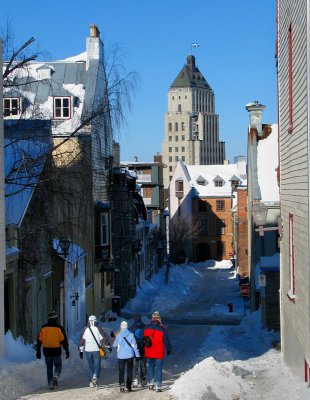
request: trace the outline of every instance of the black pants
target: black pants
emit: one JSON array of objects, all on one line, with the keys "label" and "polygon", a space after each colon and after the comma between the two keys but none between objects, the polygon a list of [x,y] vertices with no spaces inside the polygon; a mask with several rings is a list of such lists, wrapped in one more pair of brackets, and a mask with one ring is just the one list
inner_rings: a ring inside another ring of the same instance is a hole
[{"label": "black pants", "polygon": [[127,389],[131,389],[132,383],[133,363],[133,358],[128,358],[130,359],[118,359],[119,377],[119,384],[121,385],[125,383],[125,369],[127,369],[126,372],[126,377],[127,375],[126,381],[126,385]]}]

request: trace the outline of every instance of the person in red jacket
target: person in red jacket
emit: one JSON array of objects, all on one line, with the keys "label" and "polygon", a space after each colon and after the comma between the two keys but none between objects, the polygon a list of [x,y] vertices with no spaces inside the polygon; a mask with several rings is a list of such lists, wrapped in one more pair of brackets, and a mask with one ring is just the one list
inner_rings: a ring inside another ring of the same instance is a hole
[{"label": "person in red jacket", "polygon": [[171,345],[169,336],[167,328],[161,324],[161,318],[159,312],[155,311],[152,315],[152,319],[151,324],[144,328],[144,337],[150,337],[152,342],[151,347],[144,347],[144,354],[147,359],[147,383],[150,390],[154,389],[157,393],[162,391],[162,372],[164,356],[166,351],[169,356],[171,352]]},{"label": "person in red jacket", "polygon": [[47,324],[43,325],[40,330],[38,335],[36,349],[36,358],[41,360],[41,345],[43,348],[43,353],[45,357],[45,360],[47,372],[47,377],[49,388],[53,389],[58,386],[58,380],[60,376],[62,369],[61,346],[64,348],[67,360],[69,357],[69,347],[67,338],[63,327],[57,323],[57,315],[55,311],[53,311],[48,314],[48,320]]}]

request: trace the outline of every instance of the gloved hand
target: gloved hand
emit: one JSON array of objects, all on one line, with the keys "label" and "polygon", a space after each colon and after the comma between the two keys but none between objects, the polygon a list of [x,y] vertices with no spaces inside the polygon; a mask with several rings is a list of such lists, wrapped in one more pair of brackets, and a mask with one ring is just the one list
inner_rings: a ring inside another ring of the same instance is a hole
[{"label": "gloved hand", "polygon": [[67,350],[65,351],[66,355],[66,359],[68,359],[70,354],[69,355],[69,350]]},{"label": "gloved hand", "polygon": [[171,353],[171,351],[167,351],[167,352],[168,357]]},{"label": "gloved hand", "polygon": [[41,359],[41,352],[42,351],[38,350],[37,349],[36,356],[37,359]]},{"label": "gloved hand", "polygon": [[79,355],[80,359],[83,359],[83,352],[79,352]]}]

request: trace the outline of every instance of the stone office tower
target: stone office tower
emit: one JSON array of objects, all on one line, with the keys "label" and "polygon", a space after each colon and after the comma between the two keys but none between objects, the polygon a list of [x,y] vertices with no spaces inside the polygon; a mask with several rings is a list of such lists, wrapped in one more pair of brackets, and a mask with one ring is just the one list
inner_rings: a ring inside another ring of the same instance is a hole
[{"label": "stone office tower", "polygon": [[215,112],[215,101],[213,91],[195,64],[195,57],[191,55],[187,57],[187,63],[182,69],[175,80],[172,84],[168,93],[168,111],[165,116],[165,135],[162,149],[163,161],[167,166],[164,170],[164,187],[167,189],[178,161],[182,161],[187,165],[200,165],[223,164],[225,159],[225,142],[219,142],[219,117]]}]

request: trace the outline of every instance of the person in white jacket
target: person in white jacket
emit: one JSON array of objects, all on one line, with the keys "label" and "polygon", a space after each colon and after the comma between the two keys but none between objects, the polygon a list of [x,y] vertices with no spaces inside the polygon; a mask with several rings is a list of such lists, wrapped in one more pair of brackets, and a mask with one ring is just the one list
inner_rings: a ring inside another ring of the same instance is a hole
[{"label": "person in white jacket", "polygon": [[85,353],[88,364],[88,368],[89,384],[90,387],[97,387],[101,369],[101,359],[99,351],[99,346],[103,346],[109,349],[110,353],[112,351],[107,334],[101,328],[97,326],[97,320],[96,316],[92,315],[88,319],[88,323],[84,328],[81,335],[80,340],[80,358],[83,359],[83,352]]}]

